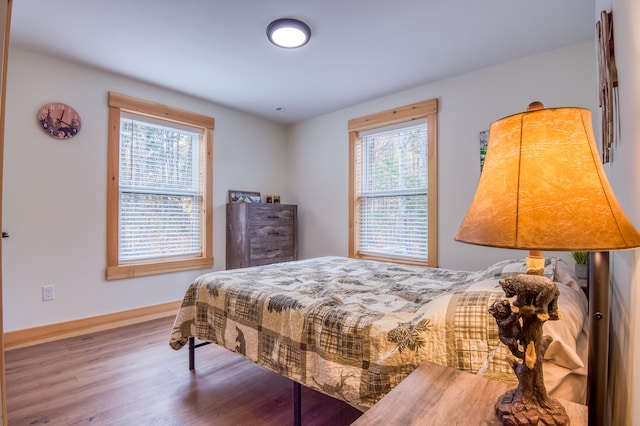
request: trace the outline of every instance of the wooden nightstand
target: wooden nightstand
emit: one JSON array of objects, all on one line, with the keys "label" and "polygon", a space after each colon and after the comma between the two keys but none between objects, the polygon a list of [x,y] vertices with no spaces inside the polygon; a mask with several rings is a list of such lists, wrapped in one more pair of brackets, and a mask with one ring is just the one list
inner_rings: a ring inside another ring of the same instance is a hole
[{"label": "wooden nightstand", "polygon": [[[504,383],[487,379],[451,368],[431,363],[426,361],[381,400],[355,421],[353,425],[367,426],[372,425],[463,425],[467,426],[482,425],[501,425],[501,422],[495,414],[494,405],[498,397],[514,387]],[[566,401],[560,400],[571,420],[571,426],[587,425],[588,411],[586,406]]]}]

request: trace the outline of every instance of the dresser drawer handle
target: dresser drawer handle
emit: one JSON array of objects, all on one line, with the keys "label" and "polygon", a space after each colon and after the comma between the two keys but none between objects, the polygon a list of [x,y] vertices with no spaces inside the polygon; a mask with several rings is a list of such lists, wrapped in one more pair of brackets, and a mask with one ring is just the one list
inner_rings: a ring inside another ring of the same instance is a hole
[{"label": "dresser drawer handle", "polygon": [[281,234],[278,232],[269,232],[268,235],[273,236],[278,236]]},{"label": "dresser drawer handle", "polygon": [[279,216],[267,216],[268,219],[279,219]]}]

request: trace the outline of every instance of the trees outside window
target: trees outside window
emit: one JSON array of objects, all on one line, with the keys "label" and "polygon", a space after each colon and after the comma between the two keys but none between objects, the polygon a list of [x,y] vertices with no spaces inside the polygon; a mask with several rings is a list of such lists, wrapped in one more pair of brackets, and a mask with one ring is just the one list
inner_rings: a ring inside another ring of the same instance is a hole
[{"label": "trees outside window", "polygon": [[365,258],[437,266],[437,131],[437,100],[426,101],[356,119],[349,121],[350,158],[349,257]]},{"label": "trees outside window", "polygon": [[212,141],[214,122],[212,118],[110,92],[109,101],[109,142],[107,222],[107,279],[122,278],[209,267],[213,266],[212,247]]}]

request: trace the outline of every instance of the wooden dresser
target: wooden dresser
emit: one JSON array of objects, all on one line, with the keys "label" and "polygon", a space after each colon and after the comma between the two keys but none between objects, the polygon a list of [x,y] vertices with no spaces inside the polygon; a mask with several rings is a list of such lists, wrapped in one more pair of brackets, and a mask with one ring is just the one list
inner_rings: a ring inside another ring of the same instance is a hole
[{"label": "wooden dresser", "polygon": [[264,265],[272,263],[297,260],[297,205],[271,204],[229,203],[227,207],[226,254],[226,269],[233,269],[245,267]]}]

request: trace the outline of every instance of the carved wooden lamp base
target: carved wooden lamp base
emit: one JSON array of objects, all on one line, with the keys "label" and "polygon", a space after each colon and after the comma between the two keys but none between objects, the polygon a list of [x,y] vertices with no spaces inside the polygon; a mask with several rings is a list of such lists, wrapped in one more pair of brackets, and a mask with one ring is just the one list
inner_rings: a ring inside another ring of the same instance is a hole
[{"label": "carved wooden lamp base", "polygon": [[546,425],[566,426],[570,424],[570,420],[563,406],[556,399],[548,399],[547,402],[548,407],[543,407],[537,404],[533,401],[525,401],[518,389],[513,389],[500,397],[495,405],[495,411],[504,426]]},{"label": "carved wooden lamp base", "polygon": [[569,425],[569,419],[563,406],[556,400],[548,397],[543,378],[543,365],[544,355],[553,338],[543,335],[543,324],[548,320],[557,320],[561,318],[557,302],[559,291],[555,282],[543,275],[544,267],[544,257],[535,252],[536,256],[527,257],[528,273],[510,276],[499,281],[507,298],[515,297],[513,304],[507,300],[493,303],[489,310],[497,321],[500,340],[511,352],[511,365],[518,379],[518,387],[502,395],[495,404],[495,411],[504,426],[547,425]]}]

